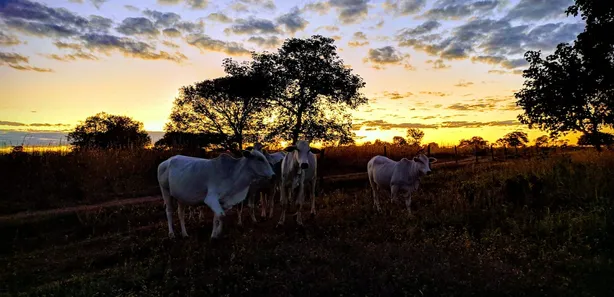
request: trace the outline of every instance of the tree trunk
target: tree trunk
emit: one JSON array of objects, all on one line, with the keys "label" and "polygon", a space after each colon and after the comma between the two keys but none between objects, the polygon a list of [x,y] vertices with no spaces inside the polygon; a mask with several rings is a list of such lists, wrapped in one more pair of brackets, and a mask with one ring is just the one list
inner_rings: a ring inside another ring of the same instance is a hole
[{"label": "tree trunk", "polygon": [[297,115],[297,121],[292,133],[292,141],[293,141],[292,145],[296,145],[297,142],[302,128],[302,112],[298,111],[300,112]]}]

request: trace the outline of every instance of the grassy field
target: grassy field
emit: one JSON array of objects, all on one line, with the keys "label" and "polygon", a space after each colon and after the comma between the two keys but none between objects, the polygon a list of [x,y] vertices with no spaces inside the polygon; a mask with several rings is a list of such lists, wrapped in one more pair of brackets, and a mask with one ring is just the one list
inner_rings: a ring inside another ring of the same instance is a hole
[{"label": "grassy field", "polygon": [[[236,226],[236,212],[231,211],[226,218],[221,240],[210,242],[211,215],[200,221],[193,208],[187,221],[189,238],[168,239],[164,211],[161,203],[140,204],[37,218],[5,220],[0,223],[0,268],[0,295],[13,296],[335,296],[614,296],[614,182],[614,156],[611,152],[599,154],[587,151],[541,158],[511,160],[438,170],[424,179],[414,199],[414,217],[408,217],[402,202],[385,202],[383,214],[374,213],[366,180],[339,184],[327,183],[317,198],[318,214],[299,228],[290,217],[284,227],[274,228],[280,210],[273,219],[254,224],[247,218],[243,227]],[[154,164],[164,158],[163,154],[144,151],[130,155],[117,154],[114,159],[106,155],[45,155],[21,156],[19,176],[11,177],[2,172],[17,189],[3,187],[3,213],[101,201],[104,194],[137,191],[148,192],[155,184]],[[324,157],[339,168],[332,149]],[[68,195],[76,185],[83,189],[75,196]],[[26,199],[40,195],[34,204]],[[2,162],[19,162],[12,158]]]}]

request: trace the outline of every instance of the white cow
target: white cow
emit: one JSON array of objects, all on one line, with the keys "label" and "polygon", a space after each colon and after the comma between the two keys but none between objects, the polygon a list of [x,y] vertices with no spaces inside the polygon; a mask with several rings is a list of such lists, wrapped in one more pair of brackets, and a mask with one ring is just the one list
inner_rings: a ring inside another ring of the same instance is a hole
[{"label": "white cow", "polygon": [[288,152],[282,161],[281,172],[280,197],[282,210],[278,225],[283,225],[285,220],[285,215],[288,201],[292,201],[292,195],[298,187],[298,197],[295,203],[299,204],[296,215],[297,224],[302,225],[301,212],[305,194],[305,186],[310,193],[311,205],[311,214],[315,216],[315,193],[316,181],[317,161],[315,154],[321,151],[315,148],[310,148],[308,141],[300,140],[294,145],[283,149]]},{"label": "white cow", "polygon": [[372,189],[374,204],[377,210],[381,212],[378,196],[379,192],[384,190],[389,193],[392,200],[403,198],[410,215],[411,213],[411,193],[419,188],[420,177],[431,173],[431,164],[437,162],[437,158],[429,157],[421,153],[411,160],[404,158],[397,162],[390,159],[384,156],[379,155],[372,158],[367,165],[369,181]]},{"label": "white cow", "polygon": [[[266,216],[267,206],[270,206],[270,217],[273,218],[274,199],[279,183],[279,178],[281,175],[281,162],[285,156],[285,152],[278,152],[271,154],[264,150],[262,144],[257,143],[252,147],[247,147],[248,150],[258,151],[262,153],[272,167],[275,174],[275,178],[268,180],[258,180],[253,182],[250,186],[248,194],[247,202],[250,209],[250,216],[253,222],[257,222],[254,211],[254,206],[256,198],[256,195],[260,194],[261,212],[261,217],[265,218]],[[241,205],[238,211],[238,224],[242,226],[242,211],[245,200]]]},{"label": "white cow", "polygon": [[245,199],[251,183],[255,180],[273,178],[274,172],[262,153],[255,151],[243,150],[243,157],[238,159],[224,153],[213,159],[205,159],[179,155],[174,156],[162,162],[158,167],[158,179],[165,205],[170,238],[175,237],[172,225],[172,205],[171,197],[178,201],[178,211],[183,237],[187,236],[184,219],[184,207],[190,205],[207,204],[214,213],[213,227],[211,238],[216,238],[221,231],[222,225],[221,217],[225,216],[225,210],[228,210]]}]

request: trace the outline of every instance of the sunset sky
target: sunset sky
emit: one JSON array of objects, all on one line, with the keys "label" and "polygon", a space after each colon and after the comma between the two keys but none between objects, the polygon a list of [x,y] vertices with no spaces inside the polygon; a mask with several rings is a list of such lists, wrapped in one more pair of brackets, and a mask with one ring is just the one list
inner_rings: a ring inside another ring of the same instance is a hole
[{"label": "sunset sky", "polygon": [[0,130],[67,130],[86,117],[102,111],[130,116],[143,123],[148,131],[161,131],[168,118],[173,101],[181,86],[223,75],[221,64],[223,58],[249,59],[249,51],[275,50],[287,37],[308,37],[316,33],[335,38],[339,54],[366,82],[364,92],[371,102],[354,113],[354,122],[363,126],[356,132],[361,141],[380,139],[389,140],[395,135],[404,136],[408,126],[425,130],[425,141],[452,145],[462,138],[478,135],[494,142],[506,133],[519,129],[529,133],[531,140],[544,133],[517,124],[513,93],[523,85],[521,71],[527,66],[523,56],[525,51],[538,49],[550,54],[558,43],[571,41],[585,28],[581,19],[566,16],[564,12],[573,0],[379,0],[280,1],[262,0],[149,0],[127,1],[84,0],[31,1],[23,0],[0,0]]}]

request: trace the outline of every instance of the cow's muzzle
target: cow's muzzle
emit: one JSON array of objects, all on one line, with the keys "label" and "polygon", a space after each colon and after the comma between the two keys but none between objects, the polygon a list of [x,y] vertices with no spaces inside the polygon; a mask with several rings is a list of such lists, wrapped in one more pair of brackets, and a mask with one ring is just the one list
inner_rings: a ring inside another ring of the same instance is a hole
[{"label": "cow's muzzle", "polygon": [[301,163],[301,169],[308,169],[309,168],[309,164],[307,163]]}]

